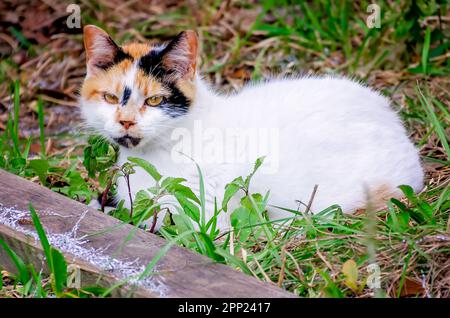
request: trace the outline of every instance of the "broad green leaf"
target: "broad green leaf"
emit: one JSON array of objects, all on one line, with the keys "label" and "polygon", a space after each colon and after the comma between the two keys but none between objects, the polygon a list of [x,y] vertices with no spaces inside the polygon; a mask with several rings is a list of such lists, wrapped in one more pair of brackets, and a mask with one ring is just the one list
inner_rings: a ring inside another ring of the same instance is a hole
[{"label": "broad green leaf", "polygon": [[408,185],[400,185],[399,187],[408,199],[413,203],[417,202],[417,200],[416,196],[412,187]]},{"label": "broad green leaf", "polygon": [[173,195],[179,195],[191,200],[199,204],[200,204],[200,200],[190,188],[186,186],[181,184],[182,182],[187,181],[183,178],[176,178],[168,177],[163,180],[161,184],[161,188],[165,188],[167,192],[168,192]]},{"label": "broad green leaf", "polygon": [[172,192],[175,196],[175,194],[184,196],[184,197],[197,203],[198,204],[200,204],[201,203],[199,199],[195,194],[190,188],[183,185],[178,185],[173,188]]},{"label": "broad green leaf", "polygon": [[13,169],[19,170],[19,171],[23,169],[24,168],[26,164],[26,160],[25,159],[20,157],[16,157],[10,161],[10,163]]},{"label": "broad green leaf", "polygon": [[241,241],[246,241],[251,233],[252,231],[251,226],[258,223],[259,219],[255,212],[246,207],[242,206],[233,211],[230,216],[231,224],[234,229],[236,233],[239,233],[239,237]]},{"label": "broad green leaf", "polygon": [[173,213],[172,218],[175,224],[175,226],[179,234],[180,234],[187,231],[193,231],[194,229],[191,219],[184,214],[174,214]]},{"label": "broad green leaf", "polygon": [[407,206],[400,201],[394,198],[391,198],[391,202],[398,207],[401,211],[405,212],[409,212],[409,210]]},{"label": "broad green leaf", "polygon": [[197,206],[191,201],[181,194],[179,193],[175,193],[174,195],[177,200],[180,204],[185,213],[197,223],[199,223],[200,219],[200,212],[198,206]]},{"label": "broad green leaf", "polygon": [[264,210],[266,201],[265,203],[263,196],[259,193],[255,193],[250,196],[247,196],[246,196],[241,199],[241,205],[246,207],[250,210],[255,210],[255,208],[252,203],[250,199],[251,196],[252,199],[256,204],[257,210],[260,211]]},{"label": "broad green leaf", "polygon": [[232,182],[232,183],[227,184],[225,187],[225,191],[224,196],[222,202],[222,208],[226,213],[228,206],[227,208],[228,203],[230,200],[241,188],[238,184]]},{"label": "broad green leaf", "polygon": [[97,172],[104,172],[108,170],[117,160],[118,151],[111,145],[102,136],[94,135],[89,138],[88,142],[88,146],[84,148],[83,159],[83,164],[87,170],[89,177],[94,178]]},{"label": "broad green leaf", "polygon": [[395,211],[389,211],[392,213],[388,215],[386,223],[396,231],[402,233],[408,229],[409,219],[410,221],[410,216],[407,212],[403,212],[395,213]]},{"label": "broad green leaf", "polygon": [[39,178],[41,182],[41,183],[45,184],[49,167],[49,164],[47,160],[43,159],[33,159],[35,160],[30,160],[28,165],[36,174]]},{"label": "broad green leaf", "polygon": [[410,213],[414,220],[420,224],[424,224],[425,222],[430,223],[434,223],[433,214],[433,210],[431,206],[426,202],[418,197],[416,195],[411,187],[407,185],[401,185],[399,187],[411,203],[413,204],[414,208],[409,209],[409,213]]},{"label": "broad green leaf", "polygon": [[137,215],[143,213],[144,211],[153,205],[153,201],[147,191],[143,190],[139,190],[141,191],[138,191],[134,199],[133,204],[133,210],[136,216]]},{"label": "broad green leaf", "polygon": [[159,182],[162,177],[161,175],[154,166],[147,161],[143,159],[135,157],[128,157],[128,160],[133,163],[138,165],[139,166],[143,169],[158,182]]},{"label": "broad green leaf", "polygon": [[174,185],[175,186],[187,180],[183,178],[167,177],[161,181],[161,188],[166,189],[173,189]]},{"label": "broad green leaf", "polygon": [[253,176],[257,171],[263,163],[265,158],[264,156],[259,158],[258,158],[255,163],[253,170],[250,174],[250,175],[247,176],[245,180],[244,185],[247,190],[249,189],[251,179]]}]

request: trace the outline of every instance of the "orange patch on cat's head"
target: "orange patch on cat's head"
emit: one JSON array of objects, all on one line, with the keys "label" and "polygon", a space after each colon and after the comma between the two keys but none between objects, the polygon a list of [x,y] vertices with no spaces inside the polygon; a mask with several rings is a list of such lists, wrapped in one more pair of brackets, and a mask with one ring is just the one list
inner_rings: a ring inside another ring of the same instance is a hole
[{"label": "orange patch on cat's head", "polygon": [[143,96],[148,96],[161,95],[165,96],[169,92],[166,90],[161,82],[152,76],[150,75],[145,74],[142,70],[138,70],[135,80],[135,87],[139,89]]},{"label": "orange patch on cat's head", "polygon": [[150,44],[142,43],[130,43],[122,46],[123,50],[131,56],[136,60],[145,55],[149,53],[153,48]]},{"label": "orange patch on cat's head", "polygon": [[134,64],[129,60],[125,60],[121,62],[102,72],[98,72],[91,76],[86,78],[81,88],[81,94],[85,99],[101,100],[101,93],[107,91],[118,96],[123,89],[121,79],[132,66]]}]

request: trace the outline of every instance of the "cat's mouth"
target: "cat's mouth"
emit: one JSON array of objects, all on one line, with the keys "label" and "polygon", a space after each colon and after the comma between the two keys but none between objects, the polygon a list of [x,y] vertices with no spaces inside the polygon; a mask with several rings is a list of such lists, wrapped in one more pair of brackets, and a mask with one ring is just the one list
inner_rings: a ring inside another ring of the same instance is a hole
[{"label": "cat's mouth", "polygon": [[127,148],[129,148],[137,146],[140,142],[142,138],[139,138],[128,135],[124,135],[124,136],[118,138],[114,138],[114,139],[118,144],[123,146]]}]

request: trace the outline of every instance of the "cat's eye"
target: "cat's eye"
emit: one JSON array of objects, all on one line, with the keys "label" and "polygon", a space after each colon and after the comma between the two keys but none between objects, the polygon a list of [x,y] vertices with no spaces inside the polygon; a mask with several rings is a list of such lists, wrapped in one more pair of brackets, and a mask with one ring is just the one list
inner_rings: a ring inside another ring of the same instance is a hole
[{"label": "cat's eye", "polygon": [[108,93],[104,93],[103,96],[104,99],[107,103],[112,104],[117,104],[119,101],[118,97],[112,94]]},{"label": "cat's eye", "polygon": [[163,97],[161,96],[153,96],[146,99],[145,102],[146,105],[154,107],[159,105],[163,101]]}]

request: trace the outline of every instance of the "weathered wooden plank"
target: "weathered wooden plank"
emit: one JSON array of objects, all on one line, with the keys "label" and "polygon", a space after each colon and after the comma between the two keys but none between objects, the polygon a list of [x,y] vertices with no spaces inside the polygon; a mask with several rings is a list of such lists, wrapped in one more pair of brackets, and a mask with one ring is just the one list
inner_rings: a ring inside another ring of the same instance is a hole
[{"label": "weathered wooden plank", "polygon": [[[28,204],[32,203],[49,235],[50,242],[62,251],[69,263],[79,266],[81,270],[82,285],[96,283],[108,287],[124,278],[130,277],[140,272],[167,243],[164,239],[131,226],[84,205],[31,182],[0,170],[0,236],[22,257],[40,269],[43,265],[43,254],[39,243],[34,236],[34,229],[27,216]],[[210,259],[181,247],[173,246],[159,261],[153,273],[136,287],[132,288],[133,296],[144,297],[253,297],[257,298],[278,297],[293,297],[294,295],[269,284],[239,272],[225,265],[215,263]],[[15,270],[4,251],[0,249],[0,265],[10,270]],[[120,296],[130,295],[130,288],[123,287],[117,290],[115,295]]]}]

